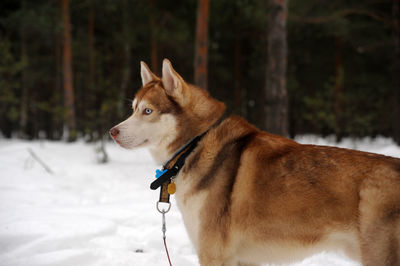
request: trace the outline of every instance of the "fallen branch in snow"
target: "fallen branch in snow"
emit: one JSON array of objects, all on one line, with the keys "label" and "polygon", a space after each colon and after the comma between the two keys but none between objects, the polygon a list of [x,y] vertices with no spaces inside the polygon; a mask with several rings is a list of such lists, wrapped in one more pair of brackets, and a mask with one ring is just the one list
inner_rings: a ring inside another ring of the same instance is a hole
[{"label": "fallen branch in snow", "polygon": [[54,172],[37,156],[31,148],[28,148],[28,151],[34,160],[35,159],[46,171],[47,172],[50,174],[54,174]]}]

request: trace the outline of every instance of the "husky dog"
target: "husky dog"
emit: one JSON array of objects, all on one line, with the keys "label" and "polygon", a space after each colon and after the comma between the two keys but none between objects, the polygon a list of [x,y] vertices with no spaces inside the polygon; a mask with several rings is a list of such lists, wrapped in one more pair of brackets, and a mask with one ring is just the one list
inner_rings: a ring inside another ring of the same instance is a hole
[{"label": "husky dog", "polygon": [[188,233],[203,266],[240,265],[259,265],[263,263],[287,263],[301,259],[324,250],[343,250],[349,257],[361,261],[364,266],[400,265],[400,159],[369,153],[339,148],[301,144],[286,138],[261,131],[238,116],[230,116],[222,120],[226,105],[213,98],[205,91],[186,82],[173,68],[169,60],[163,59],[162,79],[152,73],[146,64],[141,61],[141,76],[143,84],[132,103],[133,112],[130,117],[110,130],[113,139],[124,148],[148,147],[156,162],[161,164],[167,161],[183,146],[197,136],[203,135],[196,147],[187,158],[183,168],[176,177],[176,199]]}]

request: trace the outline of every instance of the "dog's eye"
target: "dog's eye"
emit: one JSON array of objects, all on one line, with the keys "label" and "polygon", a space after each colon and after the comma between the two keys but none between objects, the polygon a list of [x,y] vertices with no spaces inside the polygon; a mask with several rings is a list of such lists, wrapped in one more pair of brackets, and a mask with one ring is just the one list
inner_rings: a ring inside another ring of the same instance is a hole
[{"label": "dog's eye", "polygon": [[152,113],[152,110],[149,108],[145,108],[143,112],[143,114],[144,114],[148,115]]}]

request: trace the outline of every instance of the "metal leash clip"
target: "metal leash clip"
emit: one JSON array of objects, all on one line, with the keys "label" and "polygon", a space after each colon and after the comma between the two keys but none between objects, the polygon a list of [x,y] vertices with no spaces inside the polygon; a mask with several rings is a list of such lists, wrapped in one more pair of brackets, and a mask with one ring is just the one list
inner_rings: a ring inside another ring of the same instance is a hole
[{"label": "metal leash clip", "polygon": [[[168,213],[171,208],[171,203],[169,202],[162,202],[158,201],[156,204],[156,207],[159,213],[160,212],[162,214]],[[166,209],[160,209],[160,203],[163,203],[168,204],[168,208]]]},{"label": "metal leash clip", "polygon": [[159,213],[160,212],[162,215],[162,226],[163,238],[165,241],[166,235],[166,225],[165,214],[169,211],[171,207],[171,203],[170,202],[166,203],[168,204],[168,208],[166,209],[160,209],[160,201],[158,201],[156,206]]},{"label": "metal leash clip", "polygon": [[160,207],[160,201],[158,201],[156,205],[157,210],[162,214],[162,229],[164,246],[166,251],[167,256],[170,266],[172,266],[172,265],[169,254],[166,242],[166,222],[165,215],[171,208],[171,203],[169,202],[162,202],[168,204],[168,208],[166,209],[163,208],[162,210]]}]

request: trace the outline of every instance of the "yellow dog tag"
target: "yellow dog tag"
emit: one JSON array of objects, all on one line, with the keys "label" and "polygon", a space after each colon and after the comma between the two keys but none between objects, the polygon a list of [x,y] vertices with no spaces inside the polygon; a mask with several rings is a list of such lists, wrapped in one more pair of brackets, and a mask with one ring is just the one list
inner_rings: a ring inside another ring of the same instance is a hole
[{"label": "yellow dog tag", "polygon": [[171,193],[171,195],[175,193],[176,191],[176,186],[173,180],[168,186],[167,190],[170,195]]}]

